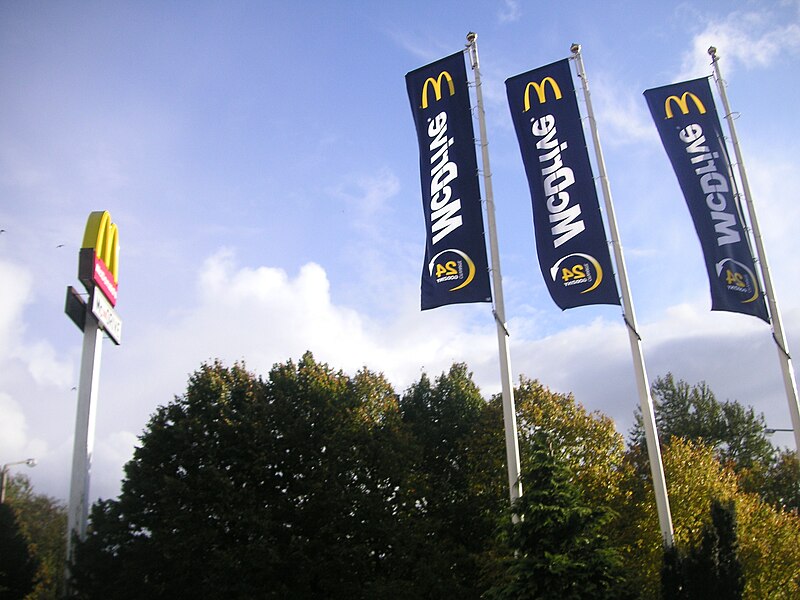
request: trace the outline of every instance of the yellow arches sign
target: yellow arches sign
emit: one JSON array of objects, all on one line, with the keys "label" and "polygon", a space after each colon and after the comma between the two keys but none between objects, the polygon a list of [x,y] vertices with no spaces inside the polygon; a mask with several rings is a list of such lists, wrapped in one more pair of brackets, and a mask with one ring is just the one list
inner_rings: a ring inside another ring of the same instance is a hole
[{"label": "yellow arches sign", "polygon": [[117,298],[119,263],[119,235],[117,226],[111,220],[110,214],[106,211],[96,211],[89,214],[80,253],[79,266],[79,278],[89,292],[95,286],[99,287],[112,306],[116,304]]}]

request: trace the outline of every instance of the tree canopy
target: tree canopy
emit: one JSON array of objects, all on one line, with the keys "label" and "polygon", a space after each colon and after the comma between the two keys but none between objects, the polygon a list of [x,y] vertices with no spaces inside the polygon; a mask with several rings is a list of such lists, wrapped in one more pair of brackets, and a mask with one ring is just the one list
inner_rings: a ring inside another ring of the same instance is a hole
[{"label": "tree canopy", "polygon": [[[759,494],[766,501],[781,509],[800,511],[800,462],[796,451],[777,448],[771,442],[763,414],[756,414],[752,407],[747,407],[735,400],[719,401],[704,381],[692,386],[683,380],[676,380],[669,372],[666,376],[657,378],[652,386],[652,392],[656,423],[661,444],[666,446],[674,437],[708,446],[722,463],[730,465],[739,476],[743,490]],[[630,443],[635,446],[644,446],[644,434],[640,410],[636,409],[636,422],[630,433]]]},{"label": "tree canopy", "polygon": [[423,598],[450,590],[477,598],[477,556],[494,533],[497,485],[485,485],[486,494],[473,493],[473,462],[470,447],[487,406],[463,365],[456,365],[432,384],[425,375],[399,399],[382,376],[363,370],[352,378],[315,361],[308,353],[299,362],[276,365],[264,380],[249,373],[241,364],[228,369],[217,363],[205,365],[191,377],[186,394],[158,410],[152,418],[127,469],[120,497],[93,506],[91,534],[76,554],[75,587],[84,597],[220,597],[287,597],[368,598],[385,596]]},{"label": "tree canopy", "polygon": [[35,492],[29,478],[23,474],[18,474],[8,480],[8,491],[6,499],[18,525],[19,531],[26,543],[32,560],[37,566],[33,581],[34,586],[28,597],[37,600],[54,600],[61,597],[63,590],[65,551],[66,511],[64,503],[52,497]]},{"label": "tree canopy", "polygon": [[542,430],[535,433],[530,441],[530,452],[523,475],[525,492],[512,508],[515,519],[506,522],[504,539],[509,549],[504,575],[487,593],[487,598],[516,600],[527,599],[579,600],[585,598],[617,600],[631,596],[623,583],[621,554],[610,543],[607,529],[614,516],[608,507],[589,503],[581,492],[563,455],[557,452],[551,441],[552,434]]},{"label": "tree canopy", "polygon": [[3,502],[0,506],[0,598],[9,600],[23,598],[34,588],[35,576],[39,565],[30,550],[28,542],[21,529],[13,509]]},{"label": "tree canopy", "polygon": [[[433,380],[426,374],[399,395],[382,376],[365,368],[351,376],[318,362],[308,352],[299,361],[277,364],[262,378],[240,365],[205,364],[190,377],[185,394],[158,408],[141,436],[118,497],[93,505],[88,539],[77,546],[72,584],[79,598],[429,598],[454,595],[464,599],[522,597],[657,598],[659,593],[663,550],[643,446],[626,446],[607,416],[587,412],[571,395],[555,393],[523,376],[516,391],[524,495],[518,505],[509,508],[500,396],[484,400],[466,365],[456,364]],[[791,597],[800,590],[800,519],[746,490],[734,464],[759,444],[705,444],[705,434],[693,441],[672,436],[663,453],[677,542],[684,549],[702,544],[701,535],[713,522],[709,508],[713,499],[735,506],[744,598]],[[684,390],[691,402],[712,406],[710,391]]]},{"label": "tree canopy", "polygon": [[716,499],[711,502],[710,521],[704,524],[699,542],[685,549],[672,546],[665,549],[665,558],[662,573],[662,595],[665,600],[702,600],[708,598],[731,600],[741,600],[744,592],[744,579],[739,554],[735,505],[732,501],[724,503]]},{"label": "tree canopy", "polygon": [[[719,401],[704,381],[692,386],[684,380],[677,380],[669,373],[663,377],[658,377],[651,386],[657,428],[662,445],[669,443],[672,437],[676,437],[695,442],[700,441],[713,448],[722,462],[731,462],[737,470],[751,467],[755,464],[770,464],[776,452],[767,435],[767,428],[762,414],[755,414],[754,410],[745,406],[734,400]],[[641,444],[644,439],[641,412],[637,407],[636,414],[636,423],[631,433],[632,442]]]}]

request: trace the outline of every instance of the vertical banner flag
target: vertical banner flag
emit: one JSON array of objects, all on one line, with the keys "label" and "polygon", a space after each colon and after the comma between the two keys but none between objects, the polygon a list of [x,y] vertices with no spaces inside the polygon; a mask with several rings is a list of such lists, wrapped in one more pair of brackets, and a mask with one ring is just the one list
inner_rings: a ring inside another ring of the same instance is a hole
[{"label": "vertical banner flag", "polygon": [[596,189],[587,149],[568,58],[506,80],[507,96],[530,188],[536,244],[541,270],[553,300],[562,309],[593,304],[620,304]]},{"label": "vertical banner flag", "polygon": [[712,310],[729,311],[752,315],[769,322],[765,302],[756,277],[753,257],[738,202],[735,196],[729,161],[722,131],[708,79],[702,78],[647,90],[644,92],[651,114],[677,177],[693,220],[705,258],[712,298]]},{"label": "vertical banner flag", "polygon": [[459,52],[406,74],[406,84],[418,137],[422,196],[426,227],[426,244],[421,286],[421,309],[425,310],[449,304],[480,302],[492,302],[485,242],[472,117],[463,52]]}]

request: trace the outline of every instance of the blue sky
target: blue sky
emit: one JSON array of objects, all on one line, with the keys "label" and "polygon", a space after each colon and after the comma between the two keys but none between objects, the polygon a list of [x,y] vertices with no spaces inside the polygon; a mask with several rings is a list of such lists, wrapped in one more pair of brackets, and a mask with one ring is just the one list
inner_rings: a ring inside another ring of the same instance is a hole
[{"label": "blue sky", "polygon": [[[351,373],[364,366],[384,372],[400,392],[426,371],[435,376],[455,361],[467,362],[486,395],[499,391],[496,337],[489,305],[477,304],[418,311],[424,235],[416,140],[404,82],[404,73],[463,48],[467,31],[477,31],[514,377],[524,374],[613,417],[624,434],[638,402],[629,347],[618,307],[594,306],[561,312],[549,298],[537,265],[526,181],[502,82],[511,76],[568,56],[573,41],[582,45],[650,379],[669,371],[693,383],[705,379],[721,399],[735,398],[764,412],[771,427],[791,427],[777,354],[766,324],[743,315],[712,313],[702,254],[686,207],[641,95],[644,89],[711,74],[707,46],[716,45],[732,104],[791,350],[800,344],[800,288],[796,275],[800,185],[796,104],[800,58],[800,6],[799,2],[575,2],[561,5],[508,1],[378,2],[3,2],[0,7],[0,230],[0,413],[0,463],[36,456],[40,464],[28,473],[38,490],[63,498],[67,495],[82,335],[63,313],[65,287],[76,284],[78,250],[87,216],[92,210],[109,210],[121,236],[119,313],[124,322],[122,346],[104,342],[91,494],[106,497],[117,494],[121,471],[151,413],[185,389],[186,379],[204,360],[243,361],[258,374],[309,349],[320,359]],[[775,442],[793,447],[791,435],[776,433]]]}]

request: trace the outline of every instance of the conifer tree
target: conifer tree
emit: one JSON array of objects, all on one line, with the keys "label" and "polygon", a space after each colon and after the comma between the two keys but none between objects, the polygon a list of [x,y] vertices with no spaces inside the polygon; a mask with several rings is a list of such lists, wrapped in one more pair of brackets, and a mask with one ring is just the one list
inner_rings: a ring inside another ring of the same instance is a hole
[{"label": "conifer tree", "polygon": [[612,516],[608,509],[589,505],[583,499],[569,468],[557,458],[547,434],[541,432],[534,437],[527,466],[523,471],[523,495],[513,508],[515,519],[505,530],[503,536],[510,551],[504,578],[489,591],[487,597],[495,600],[508,599],[576,600],[581,599],[618,599],[627,597],[620,574],[620,558],[616,549],[610,546],[604,531]]}]

